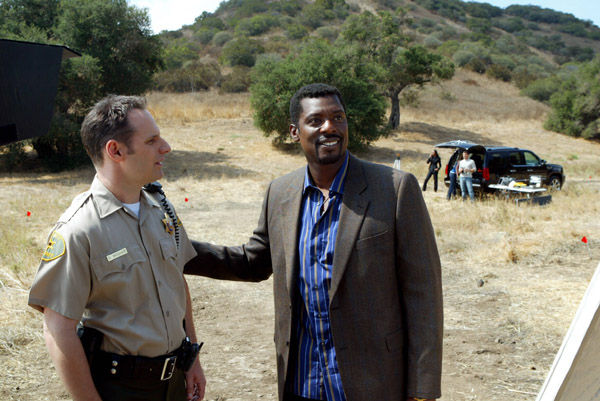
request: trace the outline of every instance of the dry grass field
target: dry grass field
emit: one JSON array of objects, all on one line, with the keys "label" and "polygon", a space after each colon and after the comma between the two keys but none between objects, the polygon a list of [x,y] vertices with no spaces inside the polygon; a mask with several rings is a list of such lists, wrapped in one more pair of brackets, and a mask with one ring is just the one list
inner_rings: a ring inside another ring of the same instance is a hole
[{"label": "dry grass field", "polygon": [[[546,160],[564,165],[567,183],[548,206],[519,206],[491,197],[472,204],[445,200],[446,187],[434,193],[432,181],[424,194],[433,222],[442,259],[445,301],[445,345],[442,401],[482,400],[487,401],[533,400],[540,388],[600,258],[600,145],[544,131],[541,125],[548,108],[519,95],[514,87],[462,71],[442,88],[454,95],[455,101],[440,100],[441,87],[427,88],[418,109],[402,109],[401,131],[377,142],[360,157],[391,166],[398,151],[401,155],[402,169],[414,173],[420,181],[426,176],[426,158],[436,143],[459,138],[478,143],[517,146],[531,149]],[[173,151],[167,159],[163,184],[191,238],[229,245],[243,244],[256,225],[265,186],[271,179],[306,164],[299,150],[278,150],[253,126],[248,95],[219,96],[212,92],[183,95],[149,94],[149,105]],[[91,169],[52,174],[37,170],[20,173],[0,173],[0,336],[0,400],[69,400],[51,364],[42,336],[41,314],[26,306],[27,293],[50,228],[77,193],[86,190],[95,172]],[[231,401],[276,400],[275,358],[272,337],[273,310],[270,280],[256,285],[189,277],[198,334],[205,343],[201,357],[208,379],[207,400]],[[449,150],[440,151],[444,163],[449,158]],[[589,248],[580,241],[584,235],[588,238]]]}]

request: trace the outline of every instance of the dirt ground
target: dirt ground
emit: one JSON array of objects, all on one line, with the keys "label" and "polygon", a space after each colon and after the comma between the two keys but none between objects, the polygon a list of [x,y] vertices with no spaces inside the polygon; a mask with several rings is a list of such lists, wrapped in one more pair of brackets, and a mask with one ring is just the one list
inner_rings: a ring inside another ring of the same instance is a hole
[{"label": "dirt ground", "polygon": [[[582,247],[559,260],[537,259],[514,265],[503,262],[479,264],[469,258],[468,253],[442,253],[445,301],[445,321],[443,391],[442,401],[487,400],[533,400],[543,382],[595,267],[599,255],[596,251],[591,259]],[[207,400],[275,400],[277,391],[273,339],[273,313],[271,280],[257,284],[222,282],[192,276],[189,280],[200,335],[207,344],[202,358],[209,382]],[[244,126],[248,121],[223,120],[206,122],[188,128],[217,137],[247,135],[243,141],[232,142],[228,160],[216,162],[226,170],[214,173],[232,177],[226,180],[208,178],[200,184],[200,192],[188,193],[186,183],[191,177],[179,180],[167,169],[171,196],[179,191],[192,199],[188,204],[179,202],[178,208],[191,237],[219,244],[234,245],[243,244],[255,226],[262,200],[262,192],[269,179],[305,164],[301,155],[282,152],[269,153],[269,167],[263,164],[266,139],[249,134],[241,134],[236,125]],[[394,138],[381,141],[369,153],[360,156],[391,165],[394,159]],[[548,298],[544,310],[534,310],[520,299],[522,294],[540,290],[540,295]],[[443,186],[440,192],[427,191],[424,196],[430,207],[435,207],[446,194]],[[559,281],[560,292],[546,293],[544,282]],[[201,176],[215,167],[211,162],[197,168]],[[559,323],[550,327],[538,327],[547,324],[549,316],[558,316]]]},{"label": "dirt ground", "polygon": [[[491,235],[465,244],[457,241],[451,233],[460,231],[461,221],[447,228],[443,217],[453,213],[468,216],[469,209],[460,202],[446,202],[443,183],[439,192],[429,190],[423,194],[432,215],[441,253],[445,302],[445,323],[442,401],[533,401],[542,384],[600,258],[599,241],[592,242],[589,250],[577,243],[578,232],[569,228],[569,239],[549,252],[519,259],[517,263],[507,262],[504,257],[476,259],[482,248],[494,249],[506,240],[501,228]],[[239,245],[244,243],[256,225],[265,187],[269,180],[306,164],[298,150],[277,150],[253,127],[251,118],[203,120],[187,124],[160,122],[163,135],[172,145],[173,151],[167,160],[163,185],[191,238],[218,244]],[[206,399],[213,401],[275,401],[277,393],[273,333],[273,308],[271,280],[256,284],[219,281],[189,276],[198,337],[205,343],[201,356],[208,382]],[[0,400],[69,400],[49,359],[41,334],[41,315],[26,306],[27,289],[36,267],[31,265],[25,272],[0,275],[0,328],[0,365],[5,373],[0,380]],[[93,176],[91,168],[81,171],[56,174],[25,173],[0,175],[0,204],[4,205],[3,221],[14,221],[36,199],[47,199],[38,203],[29,224],[27,241],[32,242],[42,251],[48,230],[76,194],[87,189]],[[475,123],[466,131],[406,119],[403,132],[377,142],[369,151],[358,156],[392,166],[396,151],[402,151],[403,168],[414,172],[421,181],[426,170],[423,163],[434,143],[457,138],[477,140],[483,143],[498,139],[493,129],[487,138]],[[542,132],[539,122],[532,122],[531,137],[537,147],[553,156],[548,141],[558,135]],[[590,237],[600,238],[599,216],[594,212],[581,223]],[[569,140],[573,149],[598,155],[600,147],[583,141]],[[558,216],[560,224],[570,228],[570,216]],[[573,183],[587,179],[581,174],[569,177]],[[591,190],[597,200],[598,183]]]}]

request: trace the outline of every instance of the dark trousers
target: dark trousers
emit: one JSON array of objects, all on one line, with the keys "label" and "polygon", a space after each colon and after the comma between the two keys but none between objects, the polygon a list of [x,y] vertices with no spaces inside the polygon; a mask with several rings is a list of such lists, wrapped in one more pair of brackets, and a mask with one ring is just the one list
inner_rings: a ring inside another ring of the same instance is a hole
[{"label": "dark trousers", "polygon": [[438,186],[438,171],[433,170],[429,170],[429,171],[423,184],[423,191],[425,191],[427,186],[428,181],[431,177],[433,174],[434,180],[434,191],[437,192]]},{"label": "dark trousers", "polygon": [[447,195],[447,199],[450,200],[451,198],[452,197],[456,195],[457,179],[457,178],[456,174],[449,173],[450,180],[450,184]]},{"label": "dark trousers", "polygon": [[135,378],[120,378],[92,369],[92,375],[95,386],[100,396],[103,401],[186,401],[187,397],[185,383],[185,375],[182,369],[176,368],[173,372],[171,379],[163,381],[157,380],[148,380],[143,377]]}]

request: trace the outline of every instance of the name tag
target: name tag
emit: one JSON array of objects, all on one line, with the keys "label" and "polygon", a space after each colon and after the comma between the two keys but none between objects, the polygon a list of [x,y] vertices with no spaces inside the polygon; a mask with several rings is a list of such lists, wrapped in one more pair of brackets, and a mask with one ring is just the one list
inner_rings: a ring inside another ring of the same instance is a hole
[{"label": "name tag", "polygon": [[113,253],[109,255],[107,255],[107,259],[109,262],[122,256],[127,254],[128,252],[126,248],[124,248],[120,250]]}]

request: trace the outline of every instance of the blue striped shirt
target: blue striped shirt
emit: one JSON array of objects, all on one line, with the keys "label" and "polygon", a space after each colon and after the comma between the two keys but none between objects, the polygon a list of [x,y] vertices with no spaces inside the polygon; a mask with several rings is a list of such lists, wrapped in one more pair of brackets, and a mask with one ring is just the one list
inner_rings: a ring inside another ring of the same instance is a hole
[{"label": "blue striped shirt", "polygon": [[331,283],[332,266],[345,180],[349,157],[347,152],[344,162],[329,189],[329,202],[326,209],[322,212],[322,208],[325,200],[321,191],[313,184],[307,167],[304,184],[299,245],[300,270],[298,283],[301,302],[297,303],[297,324],[292,363],[295,365],[289,390],[295,394],[307,398],[332,401],[346,401],[338,367],[329,318],[329,290]]}]

